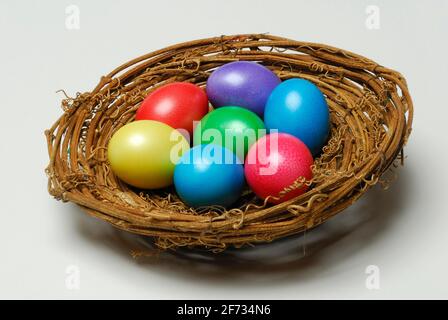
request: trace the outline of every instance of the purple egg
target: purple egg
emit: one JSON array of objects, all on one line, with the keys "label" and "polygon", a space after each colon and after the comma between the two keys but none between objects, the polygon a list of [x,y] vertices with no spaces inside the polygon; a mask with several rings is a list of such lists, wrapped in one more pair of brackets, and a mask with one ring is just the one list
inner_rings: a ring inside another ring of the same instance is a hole
[{"label": "purple egg", "polygon": [[272,91],[281,81],[275,73],[263,66],[257,63],[248,61],[236,61],[224,65],[215,70],[208,79],[206,89],[209,100],[215,108],[223,106],[237,106],[249,109],[263,118],[263,115],[266,102]]}]

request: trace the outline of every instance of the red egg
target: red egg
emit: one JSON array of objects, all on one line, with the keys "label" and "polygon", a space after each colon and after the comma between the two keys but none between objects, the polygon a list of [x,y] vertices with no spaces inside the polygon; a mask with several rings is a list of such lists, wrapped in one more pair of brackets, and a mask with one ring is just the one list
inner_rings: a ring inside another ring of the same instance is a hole
[{"label": "red egg", "polygon": [[205,91],[201,88],[193,84],[184,82],[175,82],[163,86],[155,90],[147,96],[136,113],[136,120],[153,120],[162,122],[176,129],[185,129],[191,137],[193,130],[193,121],[199,121],[208,112],[209,106],[207,97]]},{"label": "red egg", "polygon": [[247,155],[245,163],[245,175],[247,182],[256,195],[263,199],[269,196],[277,197],[278,199],[269,198],[269,202],[277,204],[298,196],[305,192],[308,187],[303,185],[286,193],[282,192],[296,182],[302,177],[309,181],[312,177],[312,172],[311,167],[313,163],[313,158],[311,152],[303,142],[297,138],[291,135],[283,133],[272,133],[261,138],[251,147]]}]

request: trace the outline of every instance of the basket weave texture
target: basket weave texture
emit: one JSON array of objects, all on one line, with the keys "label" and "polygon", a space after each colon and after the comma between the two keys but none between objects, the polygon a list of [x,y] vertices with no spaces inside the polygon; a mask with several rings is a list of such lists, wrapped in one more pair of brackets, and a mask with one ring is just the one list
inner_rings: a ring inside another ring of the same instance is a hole
[{"label": "basket weave texture", "polygon": [[[413,107],[405,79],[401,74],[357,54],[326,45],[296,41],[272,35],[251,34],[218,37],[182,43],[149,53],[126,63],[107,74],[91,92],[79,93],[73,98],[67,96],[62,102],[64,113],[46,132],[50,162],[46,170],[49,179],[48,190],[55,198],[76,203],[90,215],[102,219],[123,230],[153,237],[159,248],[173,248],[181,246],[199,246],[221,251],[231,245],[236,247],[259,242],[267,242],[315,227],[351,205],[372,186],[385,180],[379,177],[399,160],[403,161],[403,148],[411,131]],[[143,99],[153,90],[162,85],[176,81],[185,81],[204,86],[209,75],[217,67],[236,60],[257,61],[272,70],[283,80],[294,77],[308,79],[317,85],[325,95],[330,109],[331,127],[330,138],[322,153],[314,162],[312,181],[298,181],[289,188],[294,188],[306,183],[310,185],[309,190],[300,196],[277,205],[271,205],[259,199],[248,189],[233,208],[208,207],[196,209],[186,206],[178,197],[173,188],[150,191],[135,190],[118,180],[111,170],[107,158],[107,144],[113,133],[125,124],[133,121],[136,111]]]}]

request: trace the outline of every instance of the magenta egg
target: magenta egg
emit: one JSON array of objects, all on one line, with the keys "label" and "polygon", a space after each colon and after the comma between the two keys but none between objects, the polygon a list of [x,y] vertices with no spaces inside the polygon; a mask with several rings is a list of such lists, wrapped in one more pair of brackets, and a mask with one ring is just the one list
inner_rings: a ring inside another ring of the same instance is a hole
[{"label": "magenta egg", "polygon": [[215,70],[209,77],[207,83],[206,90],[209,100],[216,109],[222,106],[237,106],[249,109],[261,117],[263,117],[266,101],[273,90],[281,81],[277,75],[267,68],[257,63],[249,61],[236,61],[224,65]]},{"label": "magenta egg", "polygon": [[[251,147],[245,161],[245,175],[247,182],[256,195],[263,199],[269,196],[274,197],[269,199],[269,202],[277,204],[299,196],[307,190],[307,185],[299,185],[301,179],[310,180],[313,174],[311,167],[313,163],[313,158],[307,146],[299,139],[291,135],[284,133],[272,133],[261,138]],[[297,183],[297,188],[291,188]]]}]

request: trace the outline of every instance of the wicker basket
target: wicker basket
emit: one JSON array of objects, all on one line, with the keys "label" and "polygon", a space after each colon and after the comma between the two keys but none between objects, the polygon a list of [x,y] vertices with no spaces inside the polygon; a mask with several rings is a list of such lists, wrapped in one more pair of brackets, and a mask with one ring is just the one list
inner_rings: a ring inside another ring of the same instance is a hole
[{"label": "wicker basket", "polygon": [[[265,242],[298,233],[321,224],[353,203],[373,185],[381,181],[379,177],[398,159],[403,159],[402,150],[411,131],[413,108],[405,79],[398,73],[354,53],[325,45],[302,42],[264,34],[225,36],[182,43],[144,55],[120,66],[104,77],[91,92],[79,93],[73,98],[67,97],[62,102],[64,113],[46,133],[50,163],[46,170],[49,179],[48,190],[55,198],[73,202],[93,216],[104,220],[121,229],[134,233],[153,237],[160,248],[173,248],[181,246],[197,246],[220,250],[232,245],[238,247],[252,243]],[[211,71],[218,66],[236,60],[257,61],[274,71],[282,80],[294,77],[305,78],[315,83],[325,95],[331,112],[331,136],[321,155],[315,159],[313,170],[314,176],[308,192],[289,201],[276,205],[270,205],[257,198],[250,190],[246,191],[233,209],[214,207],[196,209],[186,206],[171,188],[153,191],[136,190],[119,181],[111,171],[107,159],[107,145],[112,134],[124,124],[133,121],[135,112],[146,95],[159,86],[174,81],[188,81],[204,86]]]}]

